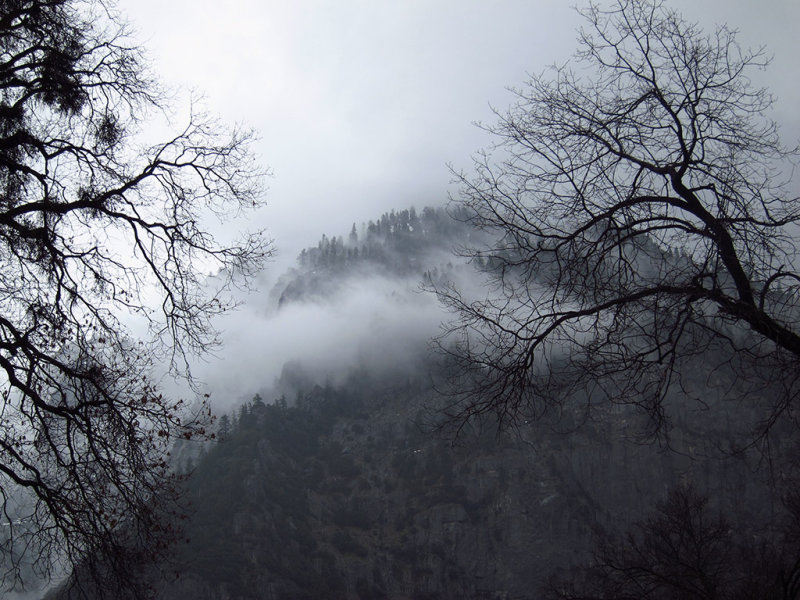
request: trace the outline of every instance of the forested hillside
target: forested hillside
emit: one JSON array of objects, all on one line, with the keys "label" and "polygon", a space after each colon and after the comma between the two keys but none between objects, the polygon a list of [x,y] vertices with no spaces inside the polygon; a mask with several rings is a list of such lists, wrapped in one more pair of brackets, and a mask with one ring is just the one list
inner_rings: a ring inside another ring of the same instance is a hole
[{"label": "forested hillside", "polygon": [[164,591],[161,598],[538,598],[548,575],[556,568],[586,562],[595,539],[646,514],[677,483],[693,481],[739,526],[755,533],[777,507],[764,503],[769,497],[744,460],[721,462],[711,469],[680,454],[625,442],[626,422],[602,427],[588,426],[570,437],[534,427],[498,438],[493,430],[463,432],[456,445],[432,432],[422,404],[436,401],[423,379],[407,373],[376,381],[367,373],[355,371],[338,389],[317,387],[300,394],[291,407],[284,399],[268,405],[257,397],[232,419],[224,419],[219,441],[196,463],[189,494],[195,511],[185,531],[190,541],[179,553],[180,579]]},{"label": "forested hillside", "polygon": [[[580,0],[568,19],[557,2],[543,12],[537,3],[294,3],[217,3],[212,13],[183,0],[2,0],[0,9],[0,596],[13,600],[429,600],[800,600],[800,210],[797,72],[797,1],[775,0],[768,9],[740,0],[719,8],[669,0]],[[446,198],[447,208],[396,208],[410,199]],[[567,55],[565,26],[578,34]],[[366,209],[385,214],[359,225]]]},{"label": "forested hillside", "polygon": [[[759,453],[729,455],[737,428],[754,419],[751,408],[739,407],[724,423],[706,419],[676,395],[670,443],[642,443],[650,419],[632,408],[609,410],[602,421],[587,421],[579,408],[500,432],[492,420],[466,422],[458,432],[442,416],[447,399],[434,389],[448,377],[447,359],[431,356],[421,343],[416,358],[376,370],[355,363],[332,382],[318,381],[300,364],[287,365],[272,397],[257,397],[219,420],[216,440],[200,449],[190,444],[179,450],[179,469],[192,473],[186,486],[191,515],[185,532],[188,543],[179,546],[176,568],[180,578],[161,587],[160,598],[300,599],[335,598],[541,598],[549,576],[587,563],[598,540],[609,540],[633,522],[645,517],[674,489],[689,487],[709,497],[710,510],[731,522],[736,538],[771,545],[780,533],[775,524],[785,517],[777,480],[759,466]],[[423,263],[465,235],[462,223],[447,221],[443,212],[426,209],[418,224],[406,210],[367,226],[364,242],[355,227],[349,240],[325,236],[317,247],[302,252],[298,266],[281,279],[272,295],[279,303],[322,301],[347,278],[370,271],[422,276],[436,268],[443,278],[457,267]]]},{"label": "forested hillside", "polygon": [[444,280],[453,273],[446,273],[453,268],[453,250],[461,246],[477,242],[480,234],[463,221],[467,212],[458,208],[448,212],[441,208],[426,207],[419,213],[413,208],[385,213],[378,219],[358,226],[354,223],[348,236],[323,234],[316,247],[304,249],[298,257],[297,266],[282,275],[272,291],[280,306],[292,301],[305,301],[328,296],[352,276],[365,277],[380,275],[386,277],[409,277],[420,282],[425,278]]}]

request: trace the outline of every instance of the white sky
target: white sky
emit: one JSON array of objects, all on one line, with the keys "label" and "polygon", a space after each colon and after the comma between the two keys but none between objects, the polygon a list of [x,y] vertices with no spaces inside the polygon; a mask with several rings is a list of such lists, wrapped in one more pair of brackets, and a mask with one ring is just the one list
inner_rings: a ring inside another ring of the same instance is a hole
[{"label": "white sky", "polygon": [[[488,104],[504,109],[513,99],[505,87],[522,84],[528,73],[536,73],[552,63],[566,61],[575,49],[576,28],[582,23],[569,0],[209,0],[120,0],[119,8],[133,24],[164,84],[180,89],[194,89],[205,94],[207,107],[226,121],[253,126],[261,135],[257,154],[276,175],[270,184],[267,207],[251,221],[268,229],[277,244],[281,260],[271,268],[275,276],[305,247],[316,242],[322,234],[347,234],[351,223],[373,219],[389,209],[442,203],[446,199],[450,177],[446,164],[468,168],[471,154],[491,142],[472,122],[494,120]],[[250,304],[222,323],[227,332],[222,363],[213,361],[198,370],[218,397],[248,397],[273,376],[287,358],[287,343],[299,357],[314,349],[335,352],[320,342],[331,343],[342,334],[321,329],[321,323],[339,323],[329,314],[278,321],[263,313],[264,298],[252,296]],[[800,2],[794,0],[673,0],[669,3],[709,30],[722,21],[740,30],[743,45],[765,45],[776,57],[764,80],[779,98],[776,116],[795,140],[800,136],[800,35]],[[359,321],[368,321],[364,307],[349,311],[338,307],[355,330]]]},{"label": "white sky", "polygon": [[[575,29],[581,22],[569,0],[408,0],[121,0],[118,6],[134,25],[164,84],[202,91],[210,110],[229,122],[240,122],[254,127],[262,135],[257,152],[274,173],[268,197],[269,206],[259,218],[269,228],[283,254],[293,257],[300,248],[317,240],[321,234],[347,233],[350,223],[373,218],[391,208],[440,203],[445,198],[450,177],[445,163],[467,166],[471,154],[489,141],[471,122],[478,120],[492,121],[489,103],[503,109],[512,99],[504,87],[521,83],[527,74],[568,58],[575,47]],[[799,131],[797,109],[799,105],[800,3],[794,0],[675,0],[668,2],[708,27],[721,20],[741,29],[745,44],[765,43],[776,56],[769,76],[793,131]]]}]

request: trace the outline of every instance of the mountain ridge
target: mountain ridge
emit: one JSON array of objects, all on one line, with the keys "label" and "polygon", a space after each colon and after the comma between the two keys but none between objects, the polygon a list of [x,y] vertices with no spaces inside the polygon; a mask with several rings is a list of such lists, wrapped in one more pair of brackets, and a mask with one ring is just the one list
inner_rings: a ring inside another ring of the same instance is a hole
[{"label": "mountain ridge", "polygon": [[[234,412],[219,418],[215,440],[197,451],[177,448],[178,468],[189,474],[185,495],[191,508],[173,568],[181,577],[155,584],[160,599],[290,600],[335,599],[359,600],[504,599],[541,598],[549,574],[589,563],[595,543],[641,519],[673,488],[691,483],[708,496],[713,509],[727,515],[742,536],[761,535],[778,509],[769,474],[759,467],[759,455],[728,455],[721,449],[734,429],[737,414],[745,424],[754,418],[740,407],[722,424],[696,411],[690,401],[677,394],[673,399],[675,415],[669,446],[636,443],[649,418],[631,407],[604,406],[589,420],[580,406],[564,406],[561,412],[502,431],[492,416],[454,424],[444,416],[450,397],[439,392],[448,376],[448,357],[425,353],[423,327],[403,344],[368,329],[370,342],[361,353],[349,351],[355,362],[330,372],[300,359],[285,364],[280,376]],[[363,228],[369,241],[362,240],[355,226],[348,241],[324,236],[318,245],[301,253],[298,265],[280,278],[270,294],[278,315],[306,303],[335,304],[350,293],[347,282],[385,282],[378,295],[393,297],[382,309],[396,312],[399,300],[414,297],[409,283],[438,277],[442,282],[465,273],[444,251],[450,246],[477,240],[462,221],[446,222],[444,210],[423,209],[421,215],[442,227],[414,227],[411,210],[393,212]]]}]

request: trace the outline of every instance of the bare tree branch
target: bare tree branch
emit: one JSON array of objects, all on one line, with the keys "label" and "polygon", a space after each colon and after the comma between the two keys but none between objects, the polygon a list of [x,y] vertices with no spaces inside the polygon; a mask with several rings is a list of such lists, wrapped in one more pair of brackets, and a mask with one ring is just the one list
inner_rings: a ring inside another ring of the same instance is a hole
[{"label": "bare tree branch", "polygon": [[789,179],[797,151],[780,144],[777,125],[766,116],[773,100],[766,90],[752,86],[747,74],[768,64],[763,49],[748,51],[738,45],[735,32],[723,26],[708,35],[657,0],[617,0],[609,10],[592,4],[582,12],[589,26],[579,34],[579,49],[572,62],[532,77],[525,87],[515,90],[518,102],[487,129],[497,139],[492,151],[475,156],[473,174],[454,173],[462,189],[454,202],[470,211],[473,224],[495,235],[496,244],[466,252],[484,266],[488,298],[444,286],[434,290],[455,316],[437,343],[457,366],[450,415],[459,419],[494,411],[507,423],[569,406],[635,405],[649,412],[655,434],[668,432],[670,398],[678,394],[698,399],[715,394],[727,400],[770,396],[751,432],[758,440],[776,417],[793,411],[800,344],[797,259],[794,237],[800,216],[800,201],[790,193]]},{"label": "bare tree branch", "polygon": [[[193,111],[185,128],[169,140],[150,148],[136,148],[134,141],[141,119],[164,101],[148,73],[141,50],[130,42],[125,25],[104,0],[5,0],[0,3],[0,321],[0,541],[2,586],[8,589],[40,577],[59,576],[75,565],[120,584],[133,583],[135,558],[158,557],[177,534],[169,523],[178,509],[176,480],[167,463],[172,440],[201,433],[209,411],[202,401],[191,410],[183,401],[164,398],[153,381],[154,374],[165,369],[191,379],[188,367],[191,355],[210,350],[218,340],[211,320],[232,306],[227,290],[260,269],[272,246],[260,231],[228,243],[220,243],[209,228],[214,218],[226,219],[262,205],[264,171],[256,166],[250,153],[251,131],[227,131],[212,119]],[[137,342],[125,328],[135,317],[149,323],[150,337]]]}]

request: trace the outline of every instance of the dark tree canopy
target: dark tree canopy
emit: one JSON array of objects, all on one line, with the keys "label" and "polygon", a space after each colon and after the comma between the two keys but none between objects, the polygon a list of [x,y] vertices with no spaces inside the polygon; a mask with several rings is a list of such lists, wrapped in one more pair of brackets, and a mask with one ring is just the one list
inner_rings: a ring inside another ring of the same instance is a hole
[{"label": "dark tree canopy", "polygon": [[781,145],[776,124],[768,118],[772,96],[751,83],[750,74],[768,63],[763,51],[740,48],[735,32],[722,25],[709,35],[657,0],[616,0],[608,10],[592,4],[582,12],[589,25],[579,36],[579,49],[572,61],[539,74],[515,92],[518,102],[488,128],[497,145],[476,157],[473,174],[456,173],[462,188],[455,203],[472,211],[471,222],[496,234],[496,245],[467,251],[485,270],[490,294],[478,299],[450,287],[436,290],[456,316],[439,344],[461,368],[456,383],[461,391],[451,408],[458,417],[494,412],[507,421],[534,416],[575,399],[585,407],[613,403],[636,404],[648,412],[657,431],[665,431],[670,396],[677,394],[705,403],[709,396],[760,398],[755,434],[764,433],[777,418],[791,414],[798,387],[800,281],[794,238],[800,218],[800,202],[792,192],[790,164],[798,153]]},{"label": "dark tree canopy", "polygon": [[653,514],[638,523],[622,537],[607,536],[598,543],[593,566],[582,573],[572,573],[566,578],[552,578],[546,597],[561,600],[796,600],[800,595],[800,565],[798,539],[797,495],[787,496],[779,530],[740,531],[710,507],[708,499],[687,486],[679,486],[671,491],[666,499],[658,504]]},{"label": "dark tree canopy", "polygon": [[[188,357],[212,347],[217,338],[210,319],[230,307],[225,290],[261,266],[271,244],[258,232],[231,243],[219,243],[209,229],[210,222],[261,206],[263,172],[252,163],[249,132],[228,131],[202,115],[190,114],[184,128],[168,141],[145,149],[134,144],[142,119],[162,110],[160,91],[148,75],[142,54],[109,2],[102,0],[0,0],[0,371],[0,564],[3,589],[29,578],[64,573],[77,562],[90,569],[89,556],[105,556],[101,573],[111,579],[123,576],[138,551],[156,556],[166,541],[160,517],[170,512],[174,496],[166,453],[173,439],[197,434],[207,414],[204,406],[187,413],[180,401],[164,398],[151,379],[155,368],[189,376]],[[135,339],[126,329],[135,320],[149,324],[149,337]]]}]

